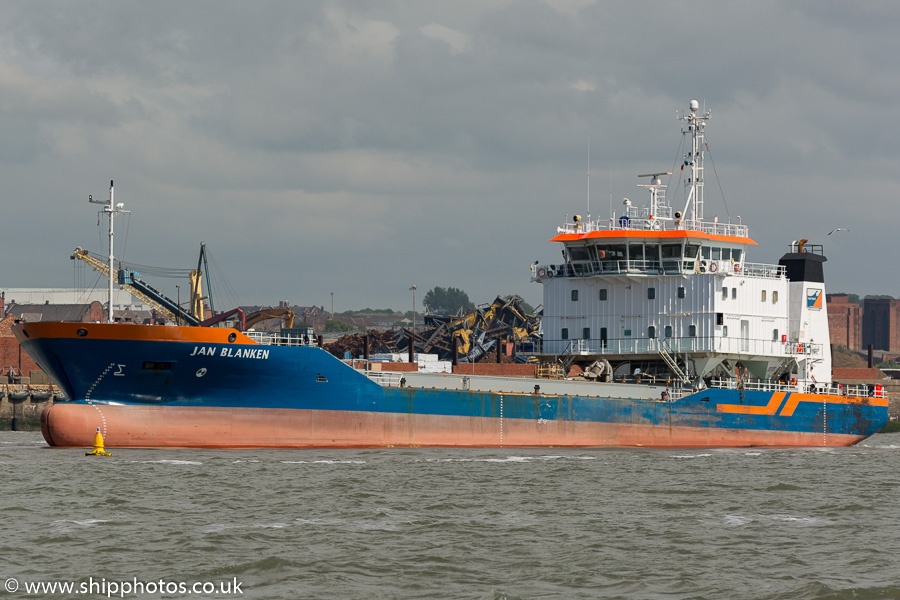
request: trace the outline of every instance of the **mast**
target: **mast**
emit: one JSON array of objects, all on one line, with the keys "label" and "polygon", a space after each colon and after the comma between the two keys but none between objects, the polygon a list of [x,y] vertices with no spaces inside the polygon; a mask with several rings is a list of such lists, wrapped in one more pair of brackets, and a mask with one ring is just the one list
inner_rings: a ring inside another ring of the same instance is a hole
[{"label": "mast", "polygon": [[703,194],[704,173],[703,162],[705,145],[705,125],[711,114],[709,110],[699,115],[699,103],[695,100],[691,100],[689,114],[681,114],[678,118],[688,124],[681,129],[683,134],[691,133],[691,153],[686,154],[682,168],[688,167],[688,177],[684,184],[686,201],[683,213],[688,220],[695,221],[702,221],[703,215],[704,192]]},{"label": "mast", "polygon": [[113,312],[113,274],[115,273],[114,254],[114,218],[116,214],[131,212],[124,210],[124,203],[114,204],[114,189],[113,180],[110,180],[109,197],[108,202],[98,201],[93,200],[92,195],[89,195],[89,202],[97,204],[105,204],[103,211],[108,214],[109,222],[108,230],[109,244],[109,252],[108,261],[109,275],[108,298],[108,323],[114,323]]}]

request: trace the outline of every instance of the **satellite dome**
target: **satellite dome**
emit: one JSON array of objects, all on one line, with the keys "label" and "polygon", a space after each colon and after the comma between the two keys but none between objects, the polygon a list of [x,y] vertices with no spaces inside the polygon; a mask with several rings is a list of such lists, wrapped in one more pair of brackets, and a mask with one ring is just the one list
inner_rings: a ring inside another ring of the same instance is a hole
[{"label": "satellite dome", "polygon": [[699,109],[699,102],[696,100],[691,100],[690,103],[690,109],[691,111],[695,111]]}]

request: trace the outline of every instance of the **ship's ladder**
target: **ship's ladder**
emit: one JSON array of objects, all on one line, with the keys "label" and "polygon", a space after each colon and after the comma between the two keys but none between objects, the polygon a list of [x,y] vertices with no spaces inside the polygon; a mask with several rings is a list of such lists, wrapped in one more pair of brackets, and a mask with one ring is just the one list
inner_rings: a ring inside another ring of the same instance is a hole
[{"label": "ship's ladder", "polygon": [[675,374],[678,379],[684,383],[689,383],[690,379],[686,374],[679,366],[667,342],[663,341],[660,347],[659,352],[660,356],[673,373]]},{"label": "ship's ladder", "polygon": [[575,357],[573,355],[574,345],[571,341],[567,346],[565,351],[557,357],[557,361],[562,365],[563,371],[564,373],[568,373],[569,370],[575,361]]}]

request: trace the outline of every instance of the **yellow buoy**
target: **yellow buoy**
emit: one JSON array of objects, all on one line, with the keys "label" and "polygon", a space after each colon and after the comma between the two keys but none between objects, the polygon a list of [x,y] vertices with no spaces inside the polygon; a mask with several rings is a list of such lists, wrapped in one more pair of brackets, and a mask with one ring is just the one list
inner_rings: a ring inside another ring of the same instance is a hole
[{"label": "yellow buoy", "polygon": [[100,431],[100,428],[98,427],[95,434],[93,444],[93,451],[85,454],[87,456],[93,455],[100,456],[111,456],[111,454],[105,451],[103,437]]}]

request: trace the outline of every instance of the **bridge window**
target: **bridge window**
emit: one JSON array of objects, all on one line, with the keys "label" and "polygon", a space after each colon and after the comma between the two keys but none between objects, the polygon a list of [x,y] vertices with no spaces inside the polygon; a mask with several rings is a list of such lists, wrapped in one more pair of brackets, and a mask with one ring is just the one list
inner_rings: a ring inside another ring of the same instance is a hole
[{"label": "bridge window", "polygon": [[721,260],[730,260],[731,258],[731,249],[729,248],[723,248],[721,252]]},{"label": "bridge window", "polygon": [[574,246],[568,248],[572,260],[577,261],[586,261],[590,259],[589,251],[587,247],[579,246]]},{"label": "bridge window", "polygon": [[704,259],[709,260],[711,256],[711,248],[707,246],[702,246],[701,249],[701,258]]},{"label": "bridge window", "polygon": [[741,260],[742,254],[742,250],[740,249],[732,249],[732,259],[736,262],[740,262]]},{"label": "bridge window", "polygon": [[720,260],[721,258],[721,248],[715,247],[711,248],[712,252],[711,259],[714,260]]},{"label": "bridge window", "polygon": [[662,247],[662,257],[665,259],[680,259],[682,255],[682,246],[679,244],[663,244]]},{"label": "bridge window", "polygon": [[632,261],[643,261],[644,257],[643,246],[640,244],[629,244],[629,259]]},{"label": "bridge window", "polygon": [[700,246],[696,245],[686,245],[684,252],[685,258],[696,258],[699,252]]},{"label": "bridge window", "polygon": [[626,260],[626,245],[615,245],[607,247],[606,260]]}]

